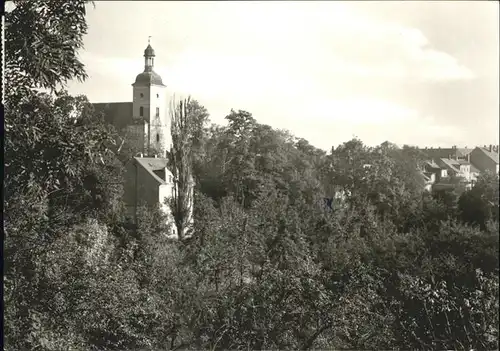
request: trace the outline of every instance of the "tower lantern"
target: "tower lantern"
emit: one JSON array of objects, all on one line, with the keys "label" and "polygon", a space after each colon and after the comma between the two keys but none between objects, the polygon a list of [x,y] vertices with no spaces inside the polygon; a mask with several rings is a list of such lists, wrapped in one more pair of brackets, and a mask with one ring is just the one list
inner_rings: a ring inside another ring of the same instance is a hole
[{"label": "tower lantern", "polygon": [[145,72],[152,72],[154,64],[154,60],[155,54],[154,50],[151,46],[150,44],[150,40],[151,36],[149,36],[148,39],[148,45],[144,52],[145,62]]}]

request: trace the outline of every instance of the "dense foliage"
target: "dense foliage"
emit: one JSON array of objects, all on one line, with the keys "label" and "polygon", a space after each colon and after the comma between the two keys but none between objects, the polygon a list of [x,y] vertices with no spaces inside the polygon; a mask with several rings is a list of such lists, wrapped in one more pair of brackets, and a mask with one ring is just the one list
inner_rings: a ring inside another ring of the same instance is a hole
[{"label": "dense foliage", "polygon": [[[474,189],[459,196],[452,191],[425,195],[417,170],[423,156],[410,146],[398,149],[386,144],[371,149],[355,138],[326,153],[287,132],[259,124],[249,111],[229,111],[227,126],[209,125],[207,110],[194,100],[189,101],[187,134],[180,139],[189,146],[195,184],[194,235],[187,240],[173,241],[163,235],[170,230],[158,208],[141,208],[137,227],[127,222],[122,203],[123,163],[126,158],[115,131],[96,115],[85,97],[73,97],[57,87],[74,78],[86,78],[76,54],[86,29],[84,1],[32,1],[16,1],[16,8],[6,15],[6,63],[4,229],[4,349],[10,350],[261,349],[498,349],[498,207],[498,175],[484,174]],[[30,22],[36,30],[25,31],[22,24]],[[50,94],[38,92],[38,88],[53,90]]]}]

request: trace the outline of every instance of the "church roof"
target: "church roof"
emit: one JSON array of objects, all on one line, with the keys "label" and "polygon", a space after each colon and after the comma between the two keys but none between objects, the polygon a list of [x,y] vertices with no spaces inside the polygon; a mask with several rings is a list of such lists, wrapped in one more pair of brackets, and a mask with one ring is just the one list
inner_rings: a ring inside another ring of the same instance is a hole
[{"label": "church roof", "polygon": [[147,72],[146,71],[137,75],[135,82],[133,85],[159,85],[164,86],[160,75],[153,71]]},{"label": "church roof", "polygon": [[133,102],[114,102],[112,103],[93,103],[94,110],[98,113],[103,113],[106,122],[113,125],[118,131],[133,123]]}]

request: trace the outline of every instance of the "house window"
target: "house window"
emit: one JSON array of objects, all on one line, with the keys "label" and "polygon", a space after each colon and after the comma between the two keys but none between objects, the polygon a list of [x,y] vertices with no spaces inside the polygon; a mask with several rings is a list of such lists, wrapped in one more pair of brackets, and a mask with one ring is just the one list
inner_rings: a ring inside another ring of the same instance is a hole
[{"label": "house window", "polygon": [[158,133],[156,136],[156,141],[159,142],[160,140],[160,136]]},{"label": "house window", "polygon": [[159,107],[156,107],[156,117],[159,117],[160,111]]},{"label": "house window", "polygon": [[141,106],[139,110],[139,115],[142,117],[144,114],[144,108]]}]

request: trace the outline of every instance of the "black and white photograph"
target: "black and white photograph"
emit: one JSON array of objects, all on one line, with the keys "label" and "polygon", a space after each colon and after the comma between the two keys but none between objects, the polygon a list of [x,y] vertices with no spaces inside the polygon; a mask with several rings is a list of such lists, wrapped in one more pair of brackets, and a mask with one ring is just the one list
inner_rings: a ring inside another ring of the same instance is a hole
[{"label": "black and white photograph", "polygon": [[500,6],[498,1],[151,1],[13,0],[5,2],[2,18],[3,192],[3,343],[5,351],[266,350],[499,350],[499,272]]}]

